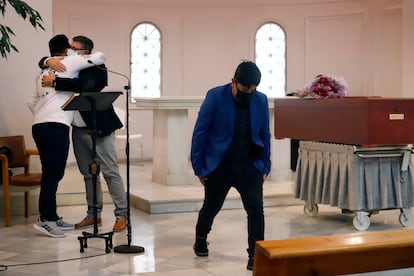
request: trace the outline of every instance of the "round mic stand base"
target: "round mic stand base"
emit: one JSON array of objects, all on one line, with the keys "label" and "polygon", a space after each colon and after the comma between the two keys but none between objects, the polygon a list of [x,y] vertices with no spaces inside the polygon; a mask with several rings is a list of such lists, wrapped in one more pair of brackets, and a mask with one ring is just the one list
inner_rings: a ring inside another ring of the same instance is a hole
[{"label": "round mic stand base", "polygon": [[145,251],[145,249],[144,248],[140,246],[128,245],[120,245],[115,247],[114,248],[114,252],[119,253],[131,253],[129,254],[137,253],[141,253]]}]

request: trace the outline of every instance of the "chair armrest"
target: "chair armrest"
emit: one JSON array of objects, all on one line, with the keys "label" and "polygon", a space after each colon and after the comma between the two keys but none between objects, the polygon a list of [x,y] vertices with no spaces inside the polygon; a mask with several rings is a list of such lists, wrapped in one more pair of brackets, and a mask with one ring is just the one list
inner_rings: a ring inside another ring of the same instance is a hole
[{"label": "chair armrest", "polygon": [[4,154],[0,154],[0,161],[2,162],[0,162],[2,169],[3,167],[7,169],[5,170],[8,170],[8,157]]},{"label": "chair armrest", "polygon": [[39,153],[37,149],[27,149],[26,151],[26,155],[28,156],[33,155],[39,155]]},{"label": "chair armrest", "polygon": [[2,175],[2,179],[0,180],[0,184],[8,184],[8,182],[7,180],[9,175],[8,168],[8,159],[6,155],[4,154],[0,154],[0,158]]},{"label": "chair armrest", "polygon": [[6,155],[4,154],[0,154],[0,160],[3,168],[4,164],[7,168],[8,166],[8,159]]},{"label": "chair armrest", "polygon": [[30,169],[31,162],[30,161],[30,157],[33,155],[39,155],[39,153],[37,149],[27,149],[26,151],[27,167],[25,169],[25,174],[30,174],[31,170]]}]

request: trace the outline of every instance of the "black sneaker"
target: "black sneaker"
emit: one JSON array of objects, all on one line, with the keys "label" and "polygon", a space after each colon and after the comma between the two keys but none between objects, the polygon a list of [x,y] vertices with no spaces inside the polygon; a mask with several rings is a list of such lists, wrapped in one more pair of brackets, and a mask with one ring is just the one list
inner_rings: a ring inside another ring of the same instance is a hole
[{"label": "black sneaker", "polygon": [[196,237],[195,243],[193,247],[194,251],[195,254],[200,257],[204,257],[208,256],[208,243],[206,240],[206,238],[201,238],[197,236]]},{"label": "black sneaker", "polygon": [[254,260],[253,258],[249,258],[248,261],[246,269],[247,267],[247,270],[253,270]]}]

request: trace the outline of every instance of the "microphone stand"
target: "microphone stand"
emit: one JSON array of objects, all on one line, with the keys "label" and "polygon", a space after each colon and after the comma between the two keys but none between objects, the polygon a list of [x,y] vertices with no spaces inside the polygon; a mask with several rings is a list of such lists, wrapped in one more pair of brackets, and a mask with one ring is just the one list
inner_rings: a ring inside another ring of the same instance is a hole
[{"label": "microphone stand", "polygon": [[126,93],[125,97],[126,99],[125,103],[126,111],[126,147],[125,151],[126,155],[126,170],[127,192],[127,235],[128,243],[124,245],[119,245],[114,247],[114,252],[119,253],[141,253],[145,251],[144,247],[140,246],[131,245],[132,237],[132,232],[130,216],[130,155],[129,132],[129,107],[130,85],[130,80],[127,76],[117,72],[107,69],[108,72],[125,77],[127,79],[127,83],[124,87]]},{"label": "microphone stand", "polygon": [[128,243],[124,245],[119,245],[114,247],[114,252],[119,253],[141,253],[145,251],[144,247],[140,246],[131,245],[132,237],[132,233],[130,215],[130,156],[129,133],[129,103],[130,81],[129,77],[123,74],[102,67],[93,63],[92,61],[88,60],[88,63],[94,64],[94,65],[102,70],[105,70],[112,73],[123,77],[127,80],[127,84],[124,88],[126,93],[126,101],[125,105],[126,109],[126,150],[125,148],[126,156],[126,172],[127,190],[126,195],[127,193],[127,233]]}]

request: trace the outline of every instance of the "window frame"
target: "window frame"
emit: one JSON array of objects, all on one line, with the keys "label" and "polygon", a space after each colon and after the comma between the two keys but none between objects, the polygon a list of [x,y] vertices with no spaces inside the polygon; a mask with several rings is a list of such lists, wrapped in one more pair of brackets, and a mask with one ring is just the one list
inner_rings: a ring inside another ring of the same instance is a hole
[{"label": "window frame", "polygon": [[258,63],[258,37],[257,37],[260,30],[264,27],[269,24],[276,25],[280,30],[283,34],[284,42],[283,53],[284,51],[284,62],[283,66],[284,74],[283,78],[284,80],[284,86],[281,91],[277,91],[274,93],[269,93],[269,89],[268,88],[260,87],[262,84],[263,86],[262,82],[259,84],[258,90],[263,92],[264,93],[269,97],[281,97],[286,96],[287,86],[287,37],[285,29],[282,24],[281,24],[276,21],[266,21],[261,24],[256,30],[254,34],[254,43],[255,47],[254,51],[255,61],[262,73],[262,81],[265,74],[264,72],[265,68],[261,68],[261,65],[259,61]]},{"label": "window frame", "polygon": [[[140,97],[157,98],[161,97],[162,93],[162,47],[163,49],[162,42],[162,33],[160,28],[154,23],[150,21],[143,21],[136,24],[132,29],[130,35],[130,69],[131,87],[131,91],[130,96],[132,100],[136,97]],[[134,39],[138,39],[133,37],[136,30],[141,26],[146,24],[151,26],[156,30],[159,37],[158,44],[159,49],[158,56],[159,73],[158,77],[159,81],[159,95],[139,94],[144,89],[136,88],[134,77],[135,75],[134,71],[137,70],[136,63],[133,59],[136,53],[134,55],[134,49],[137,44],[133,44]]]}]

